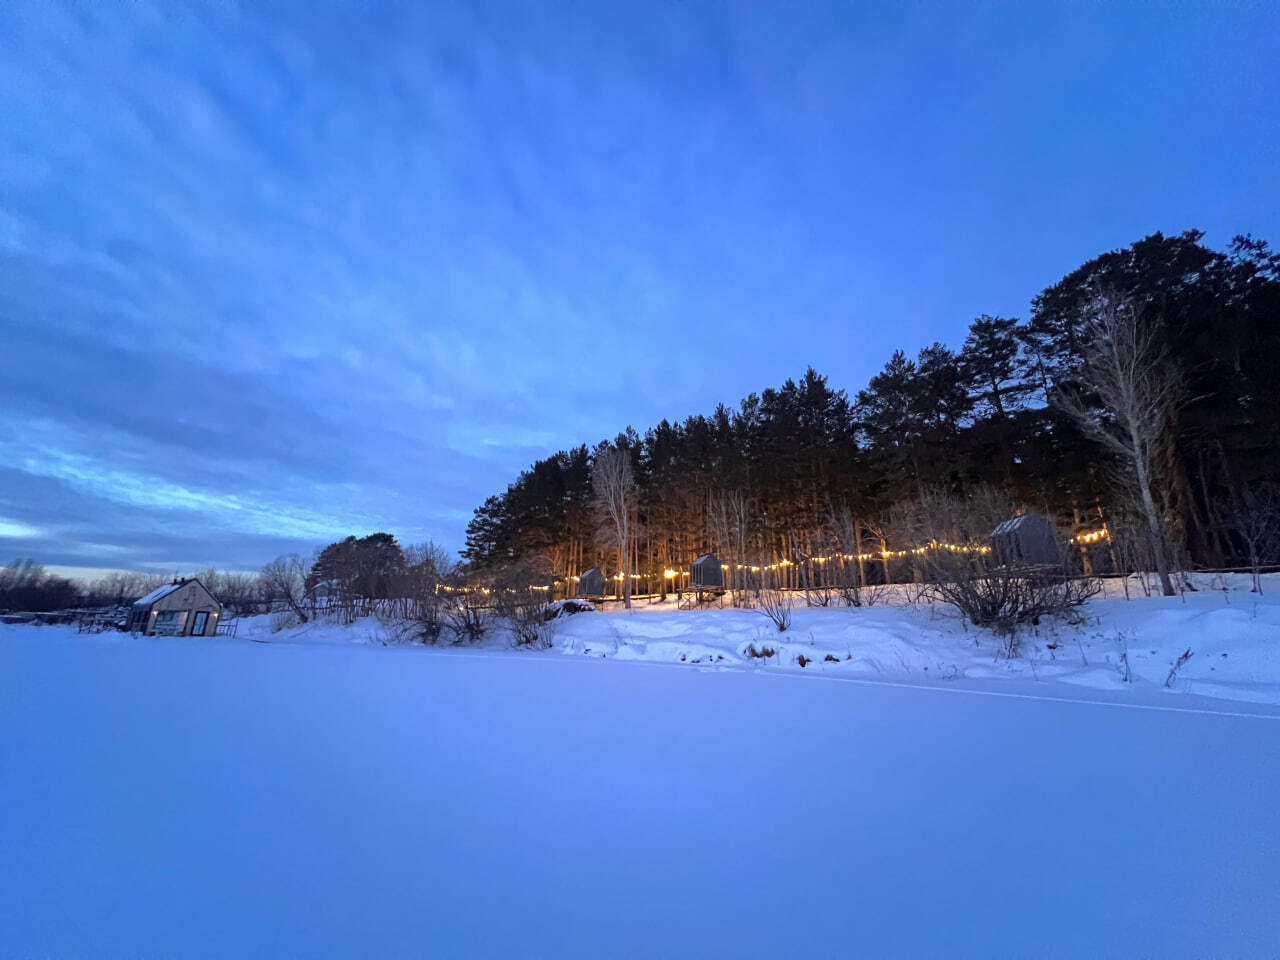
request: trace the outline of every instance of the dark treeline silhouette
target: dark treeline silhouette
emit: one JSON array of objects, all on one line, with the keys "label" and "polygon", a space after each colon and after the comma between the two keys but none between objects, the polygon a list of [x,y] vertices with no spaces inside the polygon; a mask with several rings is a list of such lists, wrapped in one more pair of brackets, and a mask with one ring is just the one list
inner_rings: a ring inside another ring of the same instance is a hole
[{"label": "dark treeline silhouette", "polygon": [[77,606],[82,601],[82,591],[73,581],[48,573],[41,564],[31,559],[17,559],[0,568],[0,611],[11,610],[61,610]]},{"label": "dark treeline silhouette", "polygon": [[[1280,478],[1280,258],[1260,242],[1239,236],[1225,253],[1206,247],[1198,230],[1175,236],[1154,235],[1088,262],[1033,298],[1029,320],[979,316],[958,351],[936,342],[912,357],[900,349],[854,398],[814,371],[708,415],[660,423],[640,435],[631,429],[594,448],[578,447],[540,460],[475,511],[462,555],[477,572],[533,561],[565,581],[597,564],[660,584],[663,572],[712,549],[740,564],[797,563],[833,549],[856,553],[909,548],[922,527],[905,522],[906,505],[1001,495],[1010,506],[1045,513],[1065,535],[1109,531],[1096,563],[1155,569],[1159,560],[1217,568],[1275,558],[1276,483]],[[631,458],[633,527],[624,557],[592,483],[592,464],[604,449],[621,449]],[[989,531],[974,528],[961,534],[983,539]]]}]

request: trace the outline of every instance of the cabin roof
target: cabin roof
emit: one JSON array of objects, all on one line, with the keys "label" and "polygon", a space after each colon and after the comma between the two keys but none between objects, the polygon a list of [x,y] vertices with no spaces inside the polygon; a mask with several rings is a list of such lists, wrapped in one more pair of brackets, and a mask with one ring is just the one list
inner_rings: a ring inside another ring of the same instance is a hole
[{"label": "cabin roof", "polygon": [[1046,519],[1034,512],[1029,512],[1014,517],[1000,523],[992,532],[991,536],[1013,533],[1023,527],[1028,527],[1040,523],[1047,523]]},{"label": "cabin roof", "polygon": [[136,601],[134,605],[139,606],[148,606],[179,589],[186,583],[172,582],[157,588],[145,596]]},{"label": "cabin roof", "polygon": [[175,592],[193,584],[195,585],[217,605],[217,600],[198,578],[185,578],[161,586],[135,602],[133,606],[148,607]]}]

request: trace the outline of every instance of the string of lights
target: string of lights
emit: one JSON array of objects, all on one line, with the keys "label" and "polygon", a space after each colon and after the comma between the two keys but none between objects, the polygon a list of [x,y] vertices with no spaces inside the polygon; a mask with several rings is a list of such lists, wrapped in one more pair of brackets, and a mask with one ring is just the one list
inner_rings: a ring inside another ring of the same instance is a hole
[{"label": "string of lights", "polygon": [[[931,541],[929,543],[906,549],[852,554],[837,553],[829,555],[809,557],[799,563],[784,559],[772,564],[758,565],[739,564],[738,570],[754,573],[773,572],[808,562],[824,564],[842,561],[849,562],[865,562],[900,558],[926,554],[932,550],[984,555],[991,553],[992,547],[978,543],[961,544]],[[1068,539],[1070,544],[1087,545],[1111,539],[1109,529],[1103,528],[1078,534]],[[488,596],[492,591],[485,587],[455,587],[440,584],[438,590],[446,592],[478,592]],[[691,574],[688,569],[665,568],[661,576],[668,581],[689,578]],[[553,582],[556,587],[569,582],[578,583],[581,577],[573,576],[568,578],[557,578]],[[550,585],[530,585],[529,589],[546,593],[554,588]],[[633,573],[629,575],[633,581],[649,579],[650,575]],[[623,574],[618,573],[609,578],[620,583],[625,579]],[[730,571],[731,565],[721,563],[721,570]]]}]

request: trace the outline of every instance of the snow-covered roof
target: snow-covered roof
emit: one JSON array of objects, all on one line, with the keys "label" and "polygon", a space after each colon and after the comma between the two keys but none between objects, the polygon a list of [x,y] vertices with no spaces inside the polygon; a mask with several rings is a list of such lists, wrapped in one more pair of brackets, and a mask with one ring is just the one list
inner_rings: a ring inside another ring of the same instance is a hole
[{"label": "snow-covered roof", "polygon": [[135,605],[144,606],[148,606],[177,590],[186,584],[176,582],[163,585],[135,602]]},{"label": "snow-covered roof", "polygon": [[195,584],[214,604],[218,604],[217,600],[198,578],[186,578],[163,585],[135,602],[134,606],[148,607],[152,605],[161,599],[189,585]]},{"label": "snow-covered roof", "polygon": [[1047,523],[1045,518],[1033,512],[1029,512],[1014,517],[1000,523],[992,532],[991,536],[1011,533],[1023,526]]}]

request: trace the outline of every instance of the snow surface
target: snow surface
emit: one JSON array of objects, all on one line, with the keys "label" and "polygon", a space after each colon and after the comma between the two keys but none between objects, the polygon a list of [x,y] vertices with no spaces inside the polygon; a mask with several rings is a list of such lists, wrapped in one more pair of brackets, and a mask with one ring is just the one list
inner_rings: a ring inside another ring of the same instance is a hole
[{"label": "snow surface", "polygon": [[[428,649],[395,643],[395,625],[313,625],[272,635],[266,617],[244,622],[236,639],[79,635],[63,627],[0,626],[0,956],[274,955],[623,956],[1280,956],[1280,700],[1277,696],[1278,581],[1263,595],[1203,591],[1182,599],[1096,600],[1082,630],[1042,631],[1028,661],[997,660],[994,642],[925,607],[800,611],[785,636],[752,611],[659,609],[579,614],[559,622],[555,651]],[[1125,685],[1105,659],[1117,633],[1126,633],[1136,680]],[[1162,686],[1171,660],[1185,643],[1196,651],[1170,692]],[[803,667],[786,659],[807,650],[846,654],[852,659]],[[768,641],[780,652],[763,663],[742,657],[741,647]]]},{"label": "snow surface", "polygon": [[[760,611],[712,605],[678,610],[673,599],[663,603],[637,600],[630,614],[613,602],[605,610],[557,618],[552,652],[567,655],[842,678],[1000,688],[1000,681],[1033,682],[1035,693],[1150,703],[1176,702],[1183,696],[1280,705],[1280,574],[1264,576],[1264,593],[1253,593],[1247,575],[1194,575],[1187,579],[1196,589],[1171,598],[1145,595],[1136,579],[1129,581],[1127,598],[1121,581],[1105,581],[1105,593],[1085,606],[1086,621],[1077,628],[1052,620],[1023,633],[1020,657],[1002,656],[1000,640],[987,631],[973,629],[946,606],[907,602],[911,588],[901,587],[877,595],[875,605],[858,608],[805,608],[799,600],[790,630],[781,634]],[[405,633],[399,626],[367,618],[347,627],[321,622],[274,633],[268,616],[239,621],[238,638],[277,643],[395,645]],[[509,634],[494,628],[479,647],[489,652],[511,647]],[[1170,668],[1188,648],[1193,653],[1166,688]],[[769,659],[749,656],[751,646],[775,650]]]}]

